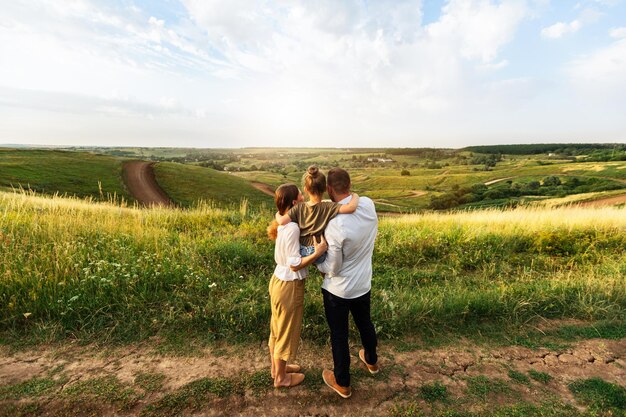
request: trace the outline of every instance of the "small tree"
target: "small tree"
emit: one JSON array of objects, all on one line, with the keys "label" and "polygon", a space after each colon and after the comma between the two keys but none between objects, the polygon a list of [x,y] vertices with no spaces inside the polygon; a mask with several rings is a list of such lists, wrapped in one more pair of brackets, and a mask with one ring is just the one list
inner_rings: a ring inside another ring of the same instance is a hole
[{"label": "small tree", "polygon": [[542,182],[544,186],[557,186],[561,185],[561,180],[556,176],[547,176],[549,177],[545,177]]}]

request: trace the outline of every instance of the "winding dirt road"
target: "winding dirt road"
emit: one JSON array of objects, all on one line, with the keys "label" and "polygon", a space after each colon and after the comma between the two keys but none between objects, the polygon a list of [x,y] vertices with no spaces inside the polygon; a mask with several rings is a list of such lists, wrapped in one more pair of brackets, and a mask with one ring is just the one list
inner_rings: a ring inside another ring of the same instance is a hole
[{"label": "winding dirt road", "polygon": [[268,184],[260,182],[254,181],[250,184],[254,187],[267,195],[274,197],[275,195],[275,191],[273,187]]},{"label": "winding dirt road", "polygon": [[123,164],[123,178],[127,188],[131,195],[140,203],[145,206],[156,206],[173,207],[174,205],[172,201],[157,183],[153,169],[154,162],[138,161],[131,161]]}]

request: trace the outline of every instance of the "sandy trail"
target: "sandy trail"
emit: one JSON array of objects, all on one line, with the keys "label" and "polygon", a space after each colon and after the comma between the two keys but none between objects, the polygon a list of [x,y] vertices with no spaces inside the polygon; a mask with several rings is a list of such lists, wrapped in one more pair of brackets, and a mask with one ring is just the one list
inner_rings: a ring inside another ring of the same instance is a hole
[{"label": "sandy trail", "polygon": [[506,177],[504,178],[500,178],[488,181],[483,184],[487,186],[488,186],[499,182],[515,178],[513,177]]},{"label": "sandy trail", "polygon": [[586,202],[580,203],[580,206],[585,207],[598,207],[622,204],[626,203],[626,194],[620,195]]},{"label": "sandy trail", "polygon": [[138,202],[145,206],[157,206],[174,207],[173,202],[161,188],[157,182],[153,169],[154,162],[138,161],[131,161],[123,164],[123,175],[124,181],[129,191]]},{"label": "sandy trail", "polygon": [[[304,343],[300,350],[298,362],[308,374],[303,385],[287,390],[273,390],[263,381],[255,389],[249,387],[223,398],[206,394],[195,413],[188,412],[184,415],[257,416],[274,415],[379,416],[388,415],[393,407],[417,399],[425,409],[429,406],[419,399],[420,387],[425,384],[443,383],[453,397],[465,397],[469,379],[481,375],[508,381],[518,397],[529,402],[539,402],[547,396],[555,396],[565,403],[576,404],[566,385],[577,379],[599,377],[614,383],[623,384],[626,379],[626,339],[616,340],[594,339],[579,342],[561,350],[533,349],[516,346],[490,348],[463,341],[452,346],[424,349],[395,349],[382,343],[378,358],[383,372],[375,377],[369,376],[356,357],[359,346],[351,345],[353,397],[348,400],[341,399],[323,384],[320,374],[323,367],[332,367],[331,348]],[[203,378],[229,378],[257,373],[270,381],[266,343],[242,346],[218,346],[204,349],[193,357],[163,355],[154,352],[159,340],[151,340],[140,345],[103,349],[96,346],[80,347],[71,344],[12,353],[0,346],[0,386],[45,377],[56,368],[55,378],[66,380],[43,399],[43,412],[66,407],[64,392],[74,384],[94,378],[113,377],[136,390],[135,379],[141,371],[161,375],[164,383],[158,390],[141,397],[129,410],[121,410],[98,401],[89,412],[99,416],[126,415],[139,415],[145,408],[190,382]],[[529,369],[552,375],[552,380],[546,384],[531,380],[527,385],[512,383],[508,375],[509,368],[527,375]],[[493,404],[506,405],[508,400],[500,398]],[[0,401],[0,407],[8,405],[16,403]],[[88,415],[78,411],[77,416]],[[482,407],[480,403],[470,407]]]},{"label": "sandy trail", "polygon": [[252,183],[251,181],[251,185],[262,192],[270,196],[274,197],[275,195],[275,191],[273,187],[268,184],[260,182],[257,182],[253,181]]}]

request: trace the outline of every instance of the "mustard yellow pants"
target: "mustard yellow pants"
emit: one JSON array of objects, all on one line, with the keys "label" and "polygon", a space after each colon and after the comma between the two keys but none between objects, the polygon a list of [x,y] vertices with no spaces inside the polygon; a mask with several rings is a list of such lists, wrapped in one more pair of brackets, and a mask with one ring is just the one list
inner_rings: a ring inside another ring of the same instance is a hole
[{"label": "mustard yellow pants", "polygon": [[271,307],[270,335],[268,346],[275,359],[279,359],[289,362],[295,360],[296,354],[299,347],[303,316],[304,294],[304,280],[284,281],[272,276],[269,285],[269,291]]}]

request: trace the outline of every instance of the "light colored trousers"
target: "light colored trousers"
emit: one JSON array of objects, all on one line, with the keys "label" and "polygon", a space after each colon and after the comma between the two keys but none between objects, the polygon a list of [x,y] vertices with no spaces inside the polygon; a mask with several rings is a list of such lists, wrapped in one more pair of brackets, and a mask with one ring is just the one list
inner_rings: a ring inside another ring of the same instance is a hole
[{"label": "light colored trousers", "polygon": [[305,283],[304,280],[282,281],[273,275],[269,284],[269,290],[271,309],[270,334],[268,345],[275,359],[279,359],[289,362],[295,360],[296,354],[299,346],[302,327]]}]

